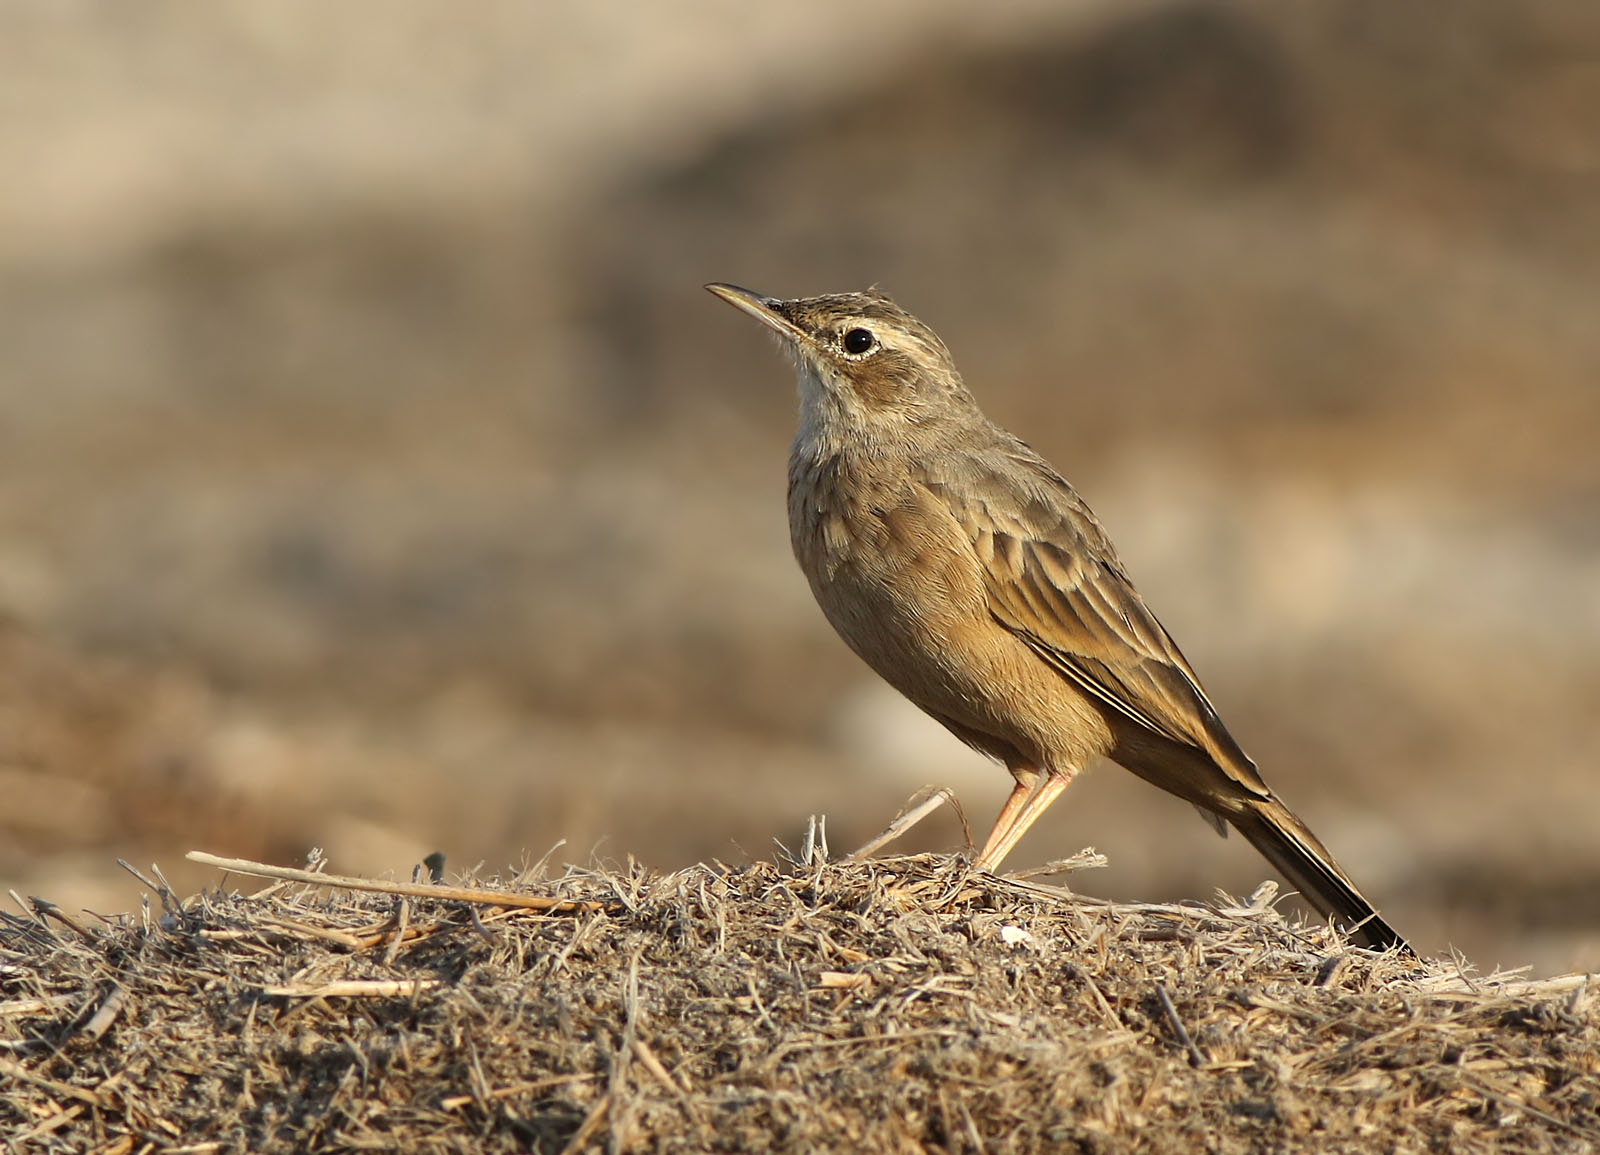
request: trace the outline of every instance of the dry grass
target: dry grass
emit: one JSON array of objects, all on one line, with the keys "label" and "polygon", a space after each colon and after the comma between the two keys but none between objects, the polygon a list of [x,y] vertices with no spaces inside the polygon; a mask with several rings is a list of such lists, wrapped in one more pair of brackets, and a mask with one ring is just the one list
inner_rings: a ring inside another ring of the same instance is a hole
[{"label": "dry grass", "polygon": [[[530,870],[511,880],[471,882],[470,902],[279,881],[250,896],[229,889],[179,902],[158,878],[149,882],[162,909],[86,926],[38,903],[0,923],[0,1141],[7,1151],[817,1151],[1592,1151],[1600,1141],[1600,1006],[1586,977],[1532,984],[1472,976],[1463,966],[1352,950],[1324,928],[1286,923],[1262,895],[1223,907],[1103,904],[1052,886],[971,874],[957,859],[923,856],[837,864],[803,852],[798,860],[657,874],[641,868]],[[511,891],[557,901],[543,910],[497,904]]]}]

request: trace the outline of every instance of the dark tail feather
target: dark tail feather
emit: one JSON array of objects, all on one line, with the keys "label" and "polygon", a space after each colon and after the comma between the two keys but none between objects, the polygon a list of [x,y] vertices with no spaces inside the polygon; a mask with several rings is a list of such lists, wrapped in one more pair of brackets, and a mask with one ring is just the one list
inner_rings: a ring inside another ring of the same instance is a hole
[{"label": "dark tail feather", "polygon": [[1411,951],[1409,944],[1381,918],[1311,831],[1275,798],[1253,804],[1250,809],[1229,819],[1245,838],[1324,916],[1331,916],[1359,943],[1381,951],[1396,947]]}]

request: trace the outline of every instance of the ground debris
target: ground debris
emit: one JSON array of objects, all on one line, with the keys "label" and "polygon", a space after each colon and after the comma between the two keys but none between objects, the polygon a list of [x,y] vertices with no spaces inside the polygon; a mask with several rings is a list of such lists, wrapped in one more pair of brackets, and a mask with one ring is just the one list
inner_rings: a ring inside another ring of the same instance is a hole
[{"label": "ground debris", "polygon": [[[598,868],[459,882],[477,896],[466,902],[278,881],[259,893],[213,892],[99,925],[64,925],[40,912],[0,915],[0,1150],[289,1152],[370,1148],[433,1152],[690,1151],[1571,1151],[1600,1150],[1600,1004],[1584,976],[1526,984],[1444,963],[1353,950],[1326,928],[1288,923],[1269,905],[1105,904],[1055,887],[974,874],[953,857],[913,856],[860,862],[697,866],[672,874]],[[496,904],[496,892],[559,899],[545,910]]]}]

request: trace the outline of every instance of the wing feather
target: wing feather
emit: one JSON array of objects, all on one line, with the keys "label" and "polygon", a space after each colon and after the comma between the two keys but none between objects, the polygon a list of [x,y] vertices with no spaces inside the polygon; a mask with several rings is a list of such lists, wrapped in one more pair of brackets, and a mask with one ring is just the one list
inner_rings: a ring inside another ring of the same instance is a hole
[{"label": "wing feather", "polygon": [[[1222,724],[1187,660],[1128,580],[1107,538],[1082,500],[1048,465],[1025,448],[1008,458],[1003,474],[969,459],[961,486],[927,482],[947,503],[980,557],[986,559],[984,574],[991,615],[1026,642],[1040,658],[1089,696],[1150,732],[1177,743],[1206,751],[1230,777],[1253,793],[1268,793],[1254,766]],[[1019,492],[1033,496],[1021,504],[1014,498]]]}]

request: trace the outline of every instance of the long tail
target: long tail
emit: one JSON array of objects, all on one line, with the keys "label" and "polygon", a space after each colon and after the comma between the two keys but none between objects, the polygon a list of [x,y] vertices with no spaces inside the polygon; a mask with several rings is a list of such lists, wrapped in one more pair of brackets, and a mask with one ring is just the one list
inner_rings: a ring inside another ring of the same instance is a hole
[{"label": "long tail", "polygon": [[1274,798],[1252,803],[1244,812],[1228,816],[1234,826],[1323,916],[1332,916],[1358,942],[1380,951],[1396,947],[1411,951],[1409,944],[1380,916],[1305,824]]}]

